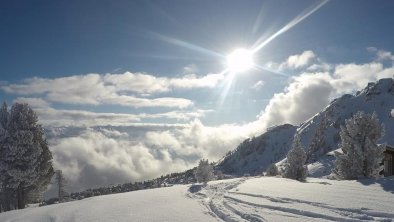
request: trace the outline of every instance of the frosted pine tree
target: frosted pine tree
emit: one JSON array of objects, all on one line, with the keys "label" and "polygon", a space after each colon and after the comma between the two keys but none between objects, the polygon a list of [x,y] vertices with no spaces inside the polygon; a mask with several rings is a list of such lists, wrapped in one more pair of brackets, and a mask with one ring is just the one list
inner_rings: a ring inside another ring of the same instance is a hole
[{"label": "frosted pine tree", "polygon": [[[5,191],[6,191],[6,187],[7,183],[6,184],[7,178],[7,173],[5,168],[1,165],[1,160],[0,162],[0,212],[10,210],[10,198]],[[6,127],[7,129],[8,117],[9,113],[8,112],[7,103],[6,105],[5,101],[0,109],[0,160],[3,153],[4,147],[3,145],[7,134]]]},{"label": "frosted pine tree", "polygon": [[324,135],[325,131],[328,126],[328,118],[325,116],[323,116],[321,121],[318,126],[310,144],[307,153],[307,162],[311,162],[315,161],[318,157],[322,155],[326,152],[325,148],[326,144]]},{"label": "frosted pine tree", "polygon": [[13,207],[20,209],[25,207],[29,192],[36,192],[45,189],[54,173],[52,165],[52,156],[50,151],[41,126],[37,123],[38,121],[37,117],[33,110],[26,104],[15,103],[12,107],[10,111],[4,136],[1,141],[0,158],[0,166],[4,173],[0,177],[4,191],[12,198],[16,198],[17,206]]},{"label": "frosted pine tree", "polygon": [[384,125],[379,123],[376,113],[371,114],[366,114],[362,112],[357,112],[353,117],[345,121],[345,126],[341,126],[341,130],[340,134],[341,138],[341,148],[343,153],[336,152],[335,154],[336,158],[335,165],[333,172],[339,179],[356,179],[361,176],[368,177],[375,177],[379,175],[379,172],[383,170],[383,166],[381,166],[383,159],[383,153],[385,149],[385,145],[378,145],[377,141],[384,136]]},{"label": "frosted pine tree", "polygon": [[7,103],[6,105],[5,101],[0,109],[0,128],[1,126],[4,130],[5,129],[7,124],[9,115],[8,110]]},{"label": "frosted pine tree", "polygon": [[64,200],[65,195],[67,195],[66,189],[65,189],[67,182],[67,181],[64,176],[61,170],[56,170],[56,175],[55,177],[57,185],[58,190],[58,194],[59,202],[63,202]]},{"label": "frosted pine tree", "polygon": [[273,163],[274,164],[269,165],[266,171],[266,176],[275,176],[279,174],[279,171],[277,166]]},{"label": "frosted pine tree", "polygon": [[307,174],[307,167],[305,166],[306,158],[306,154],[301,144],[299,135],[297,134],[296,134],[293,141],[292,148],[288,153],[284,171],[283,173],[283,177],[297,180],[302,181],[306,180]]},{"label": "frosted pine tree", "polygon": [[201,183],[201,182],[205,184],[209,181],[213,179],[214,177],[213,169],[212,165],[209,164],[208,159],[204,160],[203,158],[199,163],[195,172],[195,176],[197,181]]}]

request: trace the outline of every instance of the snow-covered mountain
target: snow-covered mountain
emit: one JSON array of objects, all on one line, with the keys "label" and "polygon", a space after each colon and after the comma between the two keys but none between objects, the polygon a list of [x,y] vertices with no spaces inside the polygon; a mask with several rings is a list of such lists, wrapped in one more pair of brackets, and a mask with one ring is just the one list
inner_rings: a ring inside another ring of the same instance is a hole
[{"label": "snow-covered mountain", "polygon": [[240,144],[235,150],[228,153],[219,164],[218,167],[223,173],[229,174],[242,175],[247,173],[250,174],[254,174],[261,173],[269,164],[277,162],[283,159],[286,155],[292,143],[293,137],[298,127],[288,124],[287,124],[269,128],[268,131],[260,136],[247,139]]},{"label": "snow-covered mountain", "polygon": [[296,132],[300,133],[301,141],[305,149],[309,149],[312,143],[317,144],[311,156],[309,162],[314,162],[327,153],[338,148],[340,126],[344,124],[345,120],[349,118],[358,111],[363,111],[367,113],[376,113],[381,123],[385,124],[385,136],[378,142],[394,145],[394,119],[391,112],[394,108],[394,79],[386,78],[374,83],[369,83],[366,88],[353,95],[346,94],[332,101],[325,109],[298,126],[293,126],[289,124],[273,127],[263,134],[257,137],[245,140],[232,152],[228,153],[218,165],[223,172],[241,175],[246,173],[253,174],[259,173],[265,169],[270,163],[277,162],[285,158],[288,151],[291,147],[293,137]]}]

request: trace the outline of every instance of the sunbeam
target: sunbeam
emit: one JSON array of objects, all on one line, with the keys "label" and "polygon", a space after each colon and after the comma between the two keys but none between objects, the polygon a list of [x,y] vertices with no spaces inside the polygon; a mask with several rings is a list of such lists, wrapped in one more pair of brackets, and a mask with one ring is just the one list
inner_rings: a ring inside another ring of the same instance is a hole
[{"label": "sunbeam", "polygon": [[228,69],[226,69],[221,73],[226,74],[227,72],[227,75],[225,75],[225,79],[223,83],[222,87],[220,91],[219,101],[218,104],[220,107],[223,106],[225,100],[229,92],[234,79],[235,73],[231,72],[230,73]]},{"label": "sunbeam", "polygon": [[205,48],[188,42],[171,37],[165,36],[161,34],[153,32],[149,32],[153,35],[163,41],[175,45],[189,49],[206,54],[210,55],[214,57],[224,58],[226,56],[222,54]]},{"label": "sunbeam", "polygon": [[260,50],[266,45],[274,39],[292,28],[299,23],[311,15],[327,3],[330,0],[323,0],[323,1],[316,5],[312,6],[296,17],[292,20],[286,25],[274,34],[265,40],[264,41],[261,39],[257,40],[253,47],[252,46],[252,51],[255,53]]},{"label": "sunbeam", "polygon": [[279,75],[283,77],[288,77],[290,76],[286,74],[278,71],[276,70],[275,70],[265,67],[258,65],[255,64],[254,66],[258,69],[270,72],[276,75]]}]

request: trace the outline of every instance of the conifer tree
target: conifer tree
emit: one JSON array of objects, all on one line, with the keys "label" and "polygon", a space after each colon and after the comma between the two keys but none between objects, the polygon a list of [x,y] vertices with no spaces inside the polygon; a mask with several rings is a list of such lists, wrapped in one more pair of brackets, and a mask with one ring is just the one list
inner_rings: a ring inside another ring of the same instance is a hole
[{"label": "conifer tree", "polygon": [[[36,192],[45,189],[54,173],[52,165],[52,156],[47,144],[42,127],[38,123],[38,119],[36,114],[27,104],[15,103],[11,108],[10,112],[5,116],[8,116],[5,129],[0,136],[0,167],[1,171],[0,178],[2,188],[2,192],[6,193],[8,200],[15,199],[16,204],[15,208],[21,209],[25,207],[29,192]],[[1,116],[4,116],[4,107],[0,110]]]},{"label": "conifer tree", "polygon": [[359,111],[351,118],[345,121],[345,126],[341,126],[341,130],[340,134],[341,138],[341,148],[343,153],[336,152],[335,154],[336,158],[335,165],[333,172],[339,179],[356,179],[361,176],[366,177],[376,177],[383,168],[381,164],[383,160],[383,153],[385,149],[385,145],[378,145],[377,141],[384,136],[384,125],[379,123],[376,113],[373,113],[372,115]]},{"label": "conifer tree", "polygon": [[0,127],[4,129],[5,129],[7,124],[9,115],[8,111],[8,107],[5,101],[0,109]]},{"label": "conifer tree", "polygon": [[326,116],[323,116],[321,121],[317,127],[317,128],[310,144],[308,148],[307,155],[307,162],[311,162],[315,161],[318,157],[326,152],[325,147],[326,146],[324,134],[325,131],[328,126],[328,120]]},{"label": "conifer tree", "polygon": [[206,183],[214,178],[213,169],[212,165],[209,164],[208,159],[205,160],[203,159],[201,160],[200,160],[199,164],[195,172],[195,176],[198,182],[206,184]]},{"label": "conifer tree", "polygon": [[266,171],[266,176],[275,176],[279,174],[279,171],[277,166],[273,163],[274,164],[269,165]]},{"label": "conifer tree", "polygon": [[306,158],[306,154],[301,144],[299,135],[297,134],[296,134],[293,141],[292,148],[288,153],[287,155],[287,159],[283,175],[286,178],[294,179],[296,180],[303,181],[306,179],[307,175],[307,167],[305,166]]},{"label": "conifer tree", "polygon": [[55,177],[58,190],[58,194],[59,202],[63,202],[64,200],[64,196],[68,194],[67,193],[65,187],[67,183],[67,181],[64,176],[61,170],[56,170],[56,177]]}]

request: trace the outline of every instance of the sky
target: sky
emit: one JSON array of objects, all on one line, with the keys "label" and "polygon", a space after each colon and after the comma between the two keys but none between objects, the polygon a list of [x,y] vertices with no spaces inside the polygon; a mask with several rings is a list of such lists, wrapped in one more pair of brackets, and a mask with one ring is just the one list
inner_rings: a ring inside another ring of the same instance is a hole
[{"label": "sky", "polygon": [[[0,2],[0,100],[8,103],[27,102],[33,107],[47,132],[56,167],[62,169],[69,178],[71,190],[108,184],[149,179],[165,173],[184,170],[194,166],[200,158],[219,159],[227,152],[235,148],[243,139],[263,133],[267,127],[285,123],[300,124],[328,105],[331,100],[345,93],[352,93],[365,87],[368,82],[393,77],[394,28],[393,1],[299,1],[225,0],[113,1],[22,1],[5,1]],[[240,47],[253,51],[253,68],[237,73],[228,70],[227,56]]]}]

